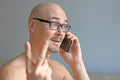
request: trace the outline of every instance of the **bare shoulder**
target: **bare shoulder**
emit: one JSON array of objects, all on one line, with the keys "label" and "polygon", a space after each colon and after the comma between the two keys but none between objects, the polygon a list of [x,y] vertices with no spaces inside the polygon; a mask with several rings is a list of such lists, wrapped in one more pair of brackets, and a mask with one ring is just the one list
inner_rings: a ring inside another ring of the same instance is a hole
[{"label": "bare shoulder", "polygon": [[67,68],[65,68],[65,66],[58,61],[52,59],[51,58],[49,62],[50,66],[54,69],[57,69],[64,72],[68,72]]},{"label": "bare shoulder", "polygon": [[62,64],[58,61],[53,59],[49,59],[49,62],[51,66],[56,66],[57,67],[58,66],[64,68],[65,68],[63,64]]},{"label": "bare shoulder", "polygon": [[[26,72],[24,71],[25,69],[25,60],[23,56],[21,55],[12,60],[3,65],[0,69],[0,78],[3,80],[16,80],[14,79],[19,80],[20,76],[19,74]],[[14,76],[13,77],[13,75],[14,75]]]},{"label": "bare shoulder", "polygon": [[[69,72],[65,66],[58,61],[50,59],[49,63],[53,71],[53,74],[57,76],[62,76],[64,78],[59,80],[72,80],[72,78]],[[62,73],[62,74],[61,75],[61,73]],[[56,78],[56,80],[57,80],[57,79]]]}]

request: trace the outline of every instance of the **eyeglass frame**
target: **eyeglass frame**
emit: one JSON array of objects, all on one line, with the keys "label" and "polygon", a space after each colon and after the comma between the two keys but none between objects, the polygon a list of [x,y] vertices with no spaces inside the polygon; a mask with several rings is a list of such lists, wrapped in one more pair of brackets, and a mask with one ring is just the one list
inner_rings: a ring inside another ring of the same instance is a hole
[{"label": "eyeglass frame", "polygon": [[[58,23],[54,21],[47,20],[39,18],[33,18],[31,19],[37,20],[41,22],[49,23],[49,28],[52,30],[58,30],[59,28],[60,27],[61,27],[63,31],[64,32],[68,32],[70,30],[71,26],[67,24],[62,24]],[[52,23],[54,23],[58,25],[57,27],[56,25],[57,29],[53,29],[50,27]],[[62,28],[64,25],[67,25],[68,27],[68,29],[67,27],[65,31],[64,28]]]}]

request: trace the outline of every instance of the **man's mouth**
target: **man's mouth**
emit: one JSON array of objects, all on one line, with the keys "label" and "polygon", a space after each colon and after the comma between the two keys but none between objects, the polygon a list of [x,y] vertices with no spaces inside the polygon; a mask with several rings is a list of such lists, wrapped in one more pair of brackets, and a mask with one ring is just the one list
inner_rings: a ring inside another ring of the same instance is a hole
[{"label": "man's mouth", "polygon": [[59,43],[61,43],[61,40],[51,40],[54,42],[58,44]]},{"label": "man's mouth", "polygon": [[61,44],[61,43],[63,39],[62,37],[53,37],[55,38],[51,38],[51,41],[56,44]]}]

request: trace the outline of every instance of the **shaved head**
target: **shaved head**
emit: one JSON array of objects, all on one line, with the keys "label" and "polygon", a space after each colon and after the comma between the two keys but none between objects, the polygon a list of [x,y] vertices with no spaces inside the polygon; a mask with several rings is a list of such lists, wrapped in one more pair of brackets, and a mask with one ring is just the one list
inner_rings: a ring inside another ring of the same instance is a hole
[{"label": "shaved head", "polygon": [[[52,3],[41,3],[37,5],[36,5],[31,12],[30,17],[29,15],[29,19],[35,17],[47,19],[50,19],[51,17],[59,17],[61,15],[65,17],[66,19],[66,15],[64,11],[58,4]],[[57,14],[58,15],[56,15],[56,14]],[[54,15],[55,15],[55,16],[54,16]]]},{"label": "shaved head", "polygon": [[[53,30],[49,28],[50,26],[47,22],[47,25],[45,22],[39,21],[34,20],[33,18],[36,18],[49,21],[53,21],[57,23],[56,24],[67,24],[67,19],[66,15],[64,11],[58,4],[54,3],[41,3],[37,5],[32,9],[30,16],[29,15],[29,19],[28,23],[30,34],[30,42],[35,46],[37,47],[35,48],[39,48],[42,43],[47,40],[49,40],[50,44],[49,45],[49,51],[53,53],[56,52],[60,51],[59,50],[59,47],[61,43],[63,38],[64,38],[65,34],[62,30],[61,28],[58,30]],[[55,24],[53,25],[57,26]]]}]

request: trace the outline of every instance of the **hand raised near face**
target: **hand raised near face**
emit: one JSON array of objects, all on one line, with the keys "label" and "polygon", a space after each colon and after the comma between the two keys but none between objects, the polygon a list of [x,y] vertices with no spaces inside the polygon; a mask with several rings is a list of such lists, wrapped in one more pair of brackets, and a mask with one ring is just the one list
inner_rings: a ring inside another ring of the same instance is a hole
[{"label": "hand raised near face", "polygon": [[72,42],[72,44],[69,52],[64,51],[61,47],[60,49],[60,53],[63,59],[70,65],[75,65],[72,63],[75,63],[81,60],[82,56],[82,54],[79,41],[77,37],[70,32],[67,32],[66,35],[68,40],[69,38]]},{"label": "hand raised near face", "polygon": [[38,58],[36,63],[34,64],[33,65],[32,59],[31,46],[29,42],[26,42],[25,45],[26,59],[26,68],[27,80],[52,80],[52,70],[48,63],[48,61],[46,58],[45,60],[46,52],[48,48],[49,43],[47,42],[46,41],[43,47],[43,50],[42,50],[40,55],[39,58]]}]

